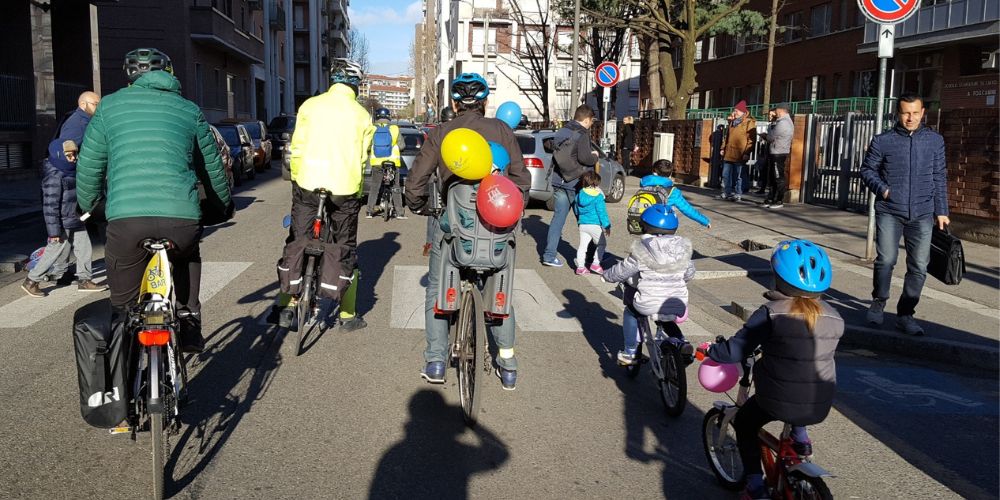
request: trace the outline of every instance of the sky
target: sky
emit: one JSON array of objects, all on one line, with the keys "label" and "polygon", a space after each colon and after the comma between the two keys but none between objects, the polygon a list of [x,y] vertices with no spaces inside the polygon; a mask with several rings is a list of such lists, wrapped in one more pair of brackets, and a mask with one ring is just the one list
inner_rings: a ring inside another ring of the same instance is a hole
[{"label": "sky", "polygon": [[367,37],[369,45],[370,72],[385,75],[398,75],[409,74],[410,46],[414,36],[414,26],[422,20],[422,3],[418,0],[352,0],[348,9],[351,23],[351,29],[360,31]]}]

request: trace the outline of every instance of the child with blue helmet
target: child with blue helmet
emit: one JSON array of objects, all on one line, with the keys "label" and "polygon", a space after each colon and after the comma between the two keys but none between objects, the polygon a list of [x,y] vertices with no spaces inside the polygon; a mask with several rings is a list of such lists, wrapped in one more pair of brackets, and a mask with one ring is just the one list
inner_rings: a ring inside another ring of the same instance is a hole
[{"label": "child with blue helmet", "polygon": [[640,181],[640,188],[659,187],[663,188],[669,192],[666,202],[668,206],[675,207],[684,215],[703,226],[710,227],[710,219],[704,215],[690,204],[683,195],[679,188],[675,185],[671,178],[674,170],[671,160],[661,159],[653,163],[652,173],[643,177]]},{"label": "child with blue helmet", "polygon": [[770,497],[764,482],[757,436],[760,428],[772,420],[793,424],[792,435],[796,452],[804,456],[812,455],[812,448],[805,426],[817,424],[825,420],[831,408],[836,387],[835,350],[844,331],[844,321],[836,310],[820,298],[830,287],[832,275],[830,259],[822,248],[807,240],[782,241],[771,255],[771,266],[774,273],[775,287],[764,295],[771,301],[756,310],[742,328],[729,340],[703,348],[708,356],[719,363],[736,363],[752,355],[758,346],[763,354],[753,367],[755,393],[740,408],[734,421],[739,450],[746,476],[747,489],[744,498],[761,499]]},{"label": "child with blue helmet", "polygon": [[666,321],[665,332],[681,344],[681,354],[690,357],[694,349],[685,342],[680,330],[673,321],[686,317],[688,298],[687,282],[693,278],[695,269],[691,259],[693,251],[691,241],[675,234],[678,227],[678,219],[671,208],[663,204],[654,204],[644,210],[641,217],[643,235],[633,242],[628,257],[605,271],[603,278],[606,282],[626,284],[624,298],[623,329],[624,349],[618,353],[619,364],[628,365],[636,362],[635,356],[639,340],[637,317],[644,316],[657,321]]}]

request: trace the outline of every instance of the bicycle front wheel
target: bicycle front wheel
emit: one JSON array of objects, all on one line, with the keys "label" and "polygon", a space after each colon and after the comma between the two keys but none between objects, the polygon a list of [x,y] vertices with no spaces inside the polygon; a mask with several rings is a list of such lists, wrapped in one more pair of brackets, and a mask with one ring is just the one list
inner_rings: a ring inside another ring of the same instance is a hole
[{"label": "bicycle front wheel", "polygon": [[480,407],[481,395],[481,390],[486,373],[478,371],[478,367],[486,361],[487,346],[482,298],[478,289],[474,287],[463,293],[458,326],[459,353],[457,367],[461,403],[466,424],[471,427],[476,424]]},{"label": "bicycle front wheel", "polygon": [[725,412],[716,407],[707,412],[703,421],[703,430],[702,434],[705,453],[709,465],[719,482],[728,489],[736,491],[742,487],[744,480],[743,464],[739,454],[735,430],[732,425],[732,420],[725,422]]},{"label": "bicycle front wheel", "polygon": [[661,399],[664,404],[666,412],[669,416],[676,417],[682,413],[686,405],[686,397],[687,385],[685,367],[682,360],[680,351],[668,341],[664,341],[661,345],[659,354],[663,375],[658,381]]},{"label": "bicycle front wheel", "polygon": [[795,474],[788,478],[789,485],[792,492],[792,498],[796,500],[833,500],[832,494],[823,480],[817,477],[811,477]]},{"label": "bicycle front wheel", "polygon": [[156,412],[150,415],[150,419],[151,423],[150,428],[152,444],[153,473],[153,498],[158,500],[164,498],[164,489],[165,477],[164,466],[166,457],[169,452],[166,441],[166,433],[164,427],[164,413]]}]

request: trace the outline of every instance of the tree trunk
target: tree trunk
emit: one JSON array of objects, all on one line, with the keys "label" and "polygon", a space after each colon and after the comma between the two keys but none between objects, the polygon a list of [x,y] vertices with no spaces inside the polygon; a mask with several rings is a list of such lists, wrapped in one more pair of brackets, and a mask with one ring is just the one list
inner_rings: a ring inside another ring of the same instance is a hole
[{"label": "tree trunk", "polygon": [[[662,92],[666,102],[665,105],[668,115],[672,119],[676,119],[676,114],[677,100],[679,93],[678,82],[676,72],[673,66],[673,56],[670,50],[670,42],[666,35],[662,35],[658,41],[657,51]],[[683,117],[683,106],[681,106],[681,117]]]},{"label": "tree trunk", "polygon": [[649,92],[649,101],[647,109],[655,109],[662,106],[662,90],[659,73],[658,43],[655,37],[643,35],[641,42],[646,66],[645,70]]},{"label": "tree trunk", "polygon": [[763,87],[763,107],[764,111],[768,110],[770,106],[771,92],[771,83],[773,67],[773,62],[775,43],[777,24],[777,18],[779,6],[779,0],[772,0],[772,6],[768,37],[767,58]]}]

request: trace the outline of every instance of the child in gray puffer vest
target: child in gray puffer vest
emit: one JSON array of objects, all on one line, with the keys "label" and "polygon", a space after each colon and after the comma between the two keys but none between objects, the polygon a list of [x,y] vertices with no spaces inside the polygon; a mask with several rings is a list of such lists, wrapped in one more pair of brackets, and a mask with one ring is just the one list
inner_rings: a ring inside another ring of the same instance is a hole
[{"label": "child in gray puffer vest", "polygon": [[677,344],[681,352],[690,361],[694,348],[686,342],[676,323],[686,320],[688,297],[687,282],[693,278],[696,271],[691,260],[693,249],[689,239],[675,235],[678,225],[678,218],[667,205],[657,204],[646,208],[641,217],[643,235],[633,243],[629,256],[623,261],[606,270],[602,278],[607,282],[625,284],[623,323],[623,335],[624,347],[617,357],[620,365],[630,365],[635,363],[638,344],[638,317],[643,316],[663,323],[664,332]]}]

